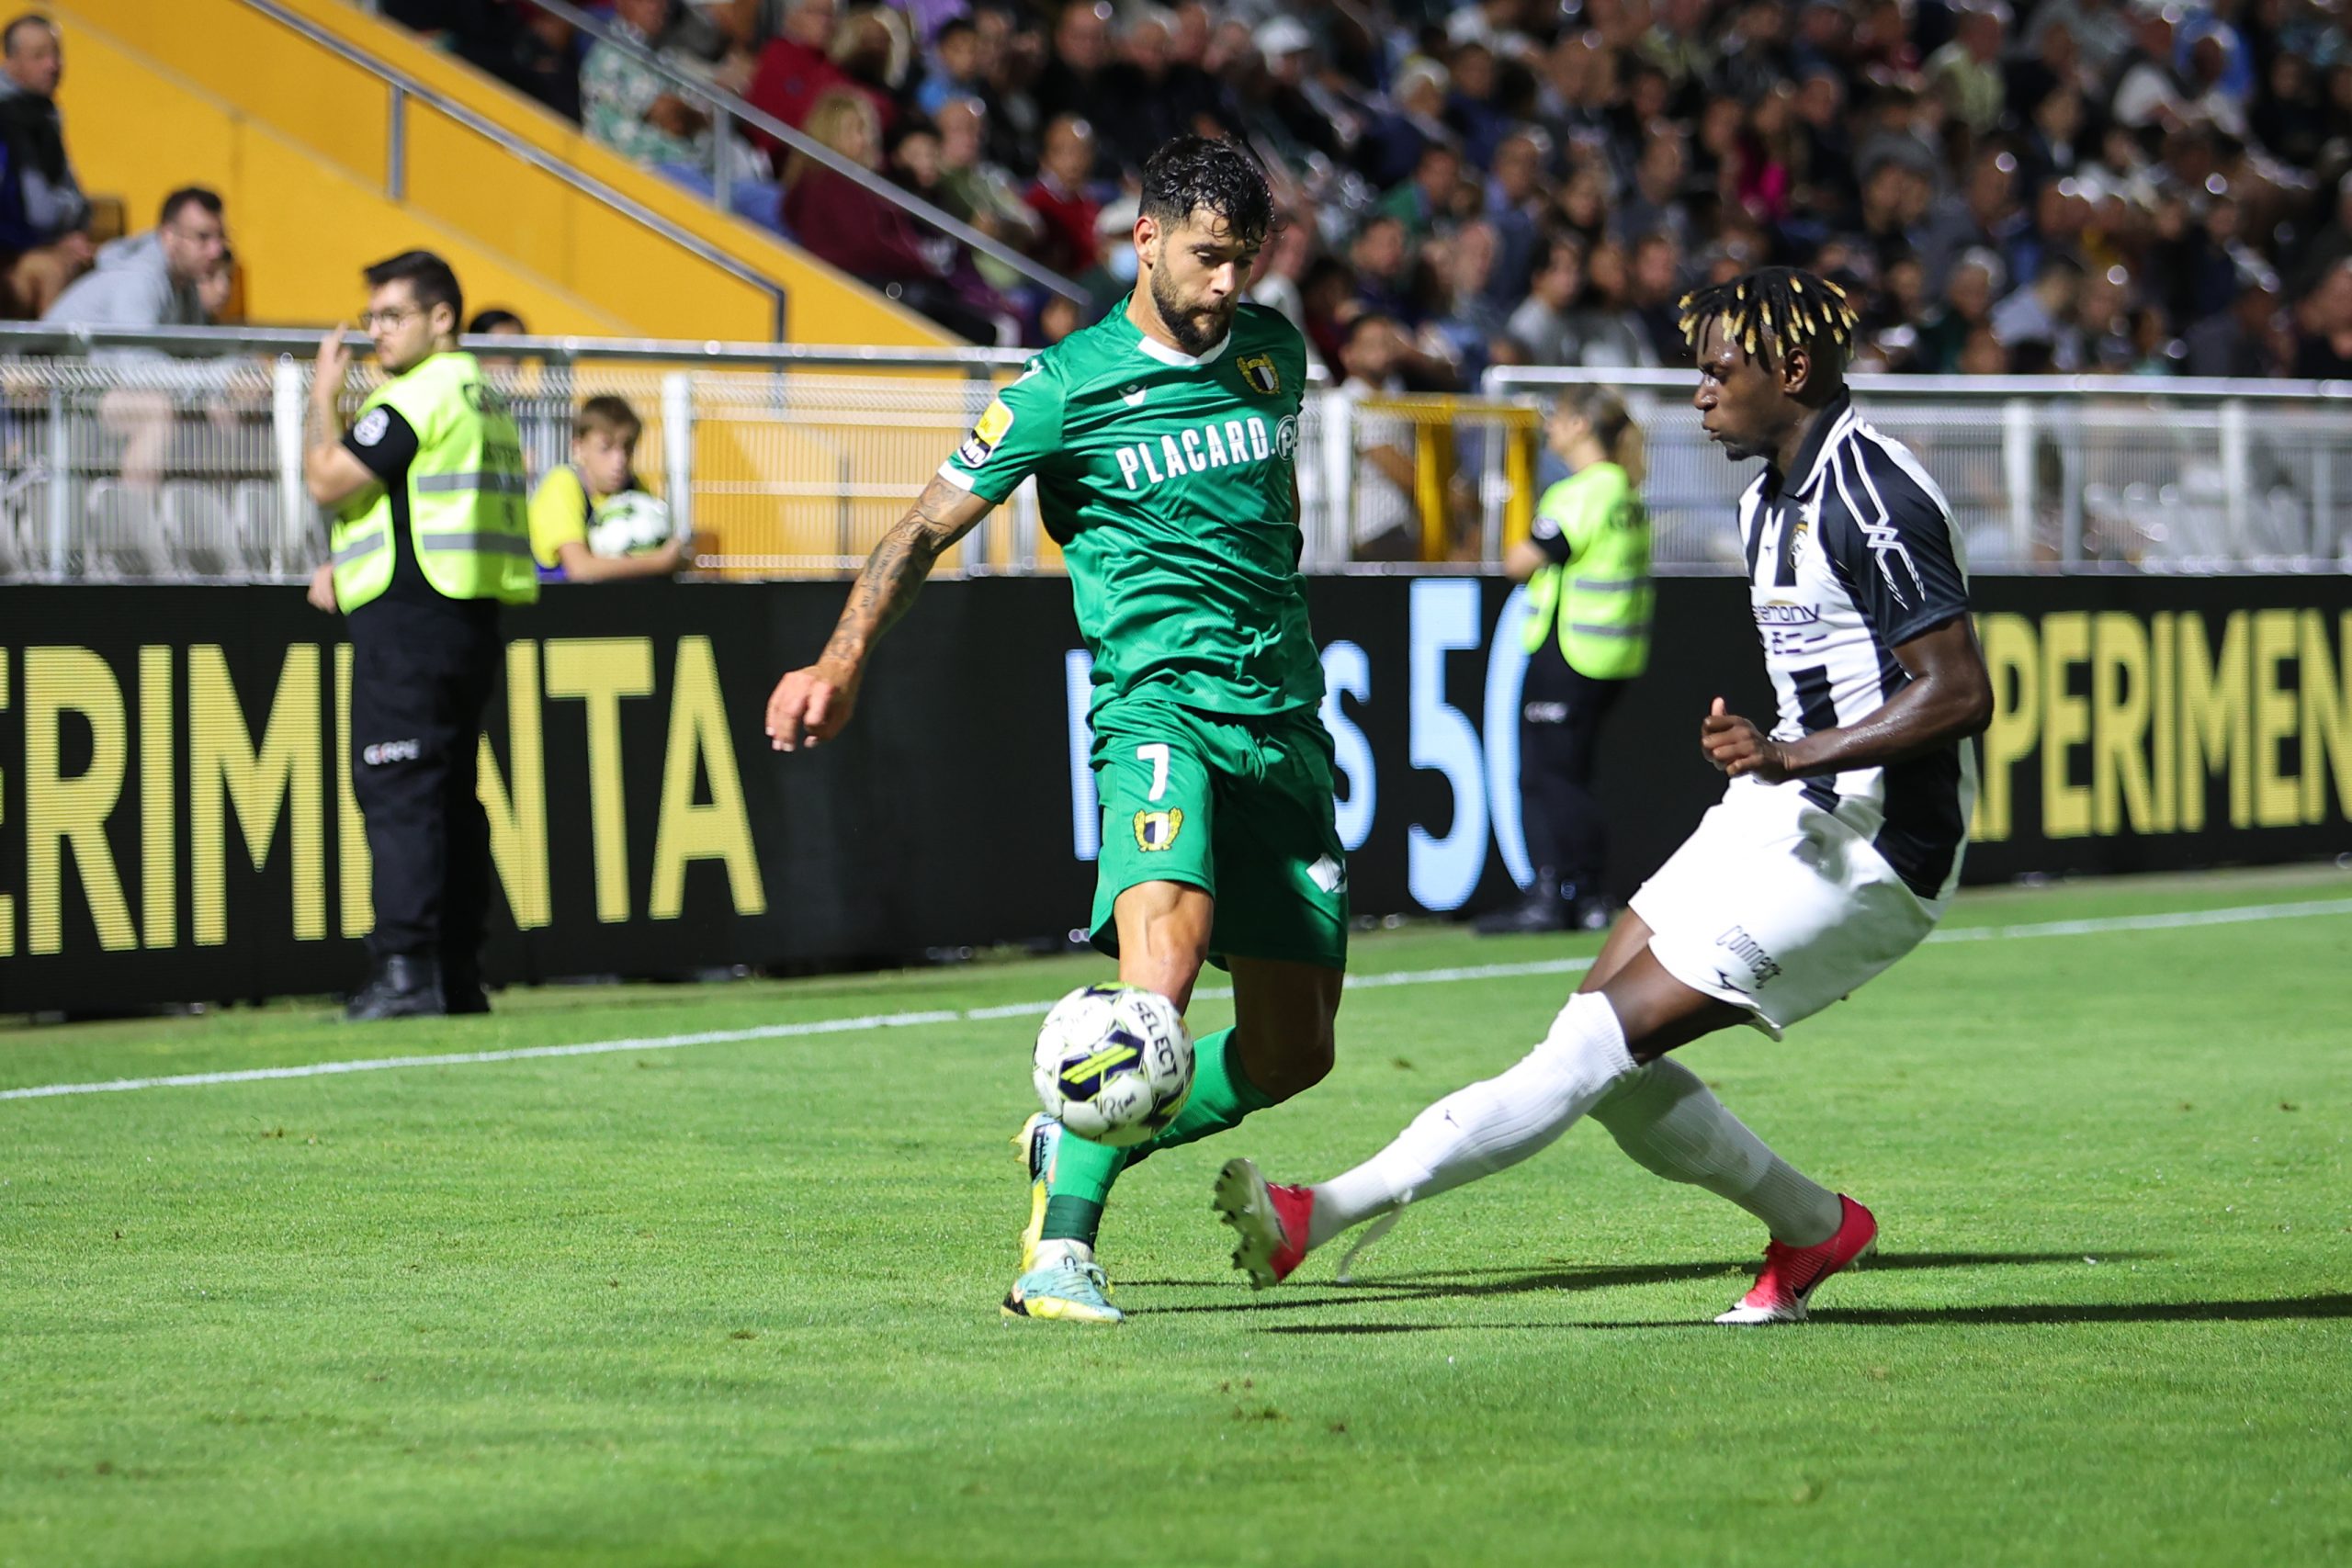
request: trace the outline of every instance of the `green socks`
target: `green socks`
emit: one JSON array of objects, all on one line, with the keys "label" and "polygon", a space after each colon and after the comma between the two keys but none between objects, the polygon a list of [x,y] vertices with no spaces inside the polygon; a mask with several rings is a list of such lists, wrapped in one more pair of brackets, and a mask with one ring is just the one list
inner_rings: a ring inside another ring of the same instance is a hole
[{"label": "green socks", "polygon": [[1080,1241],[1091,1247],[1110,1190],[1121,1170],[1159,1150],[1196,1141],[1238,1124],[1251,1112],[1274,1103],[1248,1079],[1232,1047],[1235,1032],[1228,1028],[1196,1043],[1195,1076],[1191,1094],[1175,1121],[1148,1143],[1127,1149],[1110,1148],[1065,1133],[1056,1156],[1043,1231],[1044,1239]]}]

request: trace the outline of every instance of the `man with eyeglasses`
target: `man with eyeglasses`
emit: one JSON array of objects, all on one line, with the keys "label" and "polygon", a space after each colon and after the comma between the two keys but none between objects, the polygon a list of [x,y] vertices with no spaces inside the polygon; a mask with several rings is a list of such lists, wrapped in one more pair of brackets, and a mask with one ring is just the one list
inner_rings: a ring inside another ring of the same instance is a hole
[{"label": "man with eyeglasses", "polygon": [[371,976],[345,1010],[352,1021],[489,1011],[479,968],[492,874],[488,819],[477,795],[478,733],[502,663],[499,604],[532,603],[538,592],[526,521],[525,465],[514,415],[474,356],[457,348],[463,298],[451,268],[432,253],[413,250],[366,269],[370,304],[361,319],[387,379],[368,395],[346,434],[338,405],[351,357],[337,326],[321,342],[306,423],[304,473],[309,496],[333,514],[329,560],[311,580],[311,603],[345,615],[354,652],[346,761],[372,860]]},{"label": "man with eyeglasses", "polygon": [[173,191],[164,200],[154,231],[113,242],[98,251],[95,266],[62,292],[41,319],[48,323],[141,328],[206,324],[209,320],[201,292],[204,282],[224,265],[229,253],[222,200],[215,192],[193,186]]}]

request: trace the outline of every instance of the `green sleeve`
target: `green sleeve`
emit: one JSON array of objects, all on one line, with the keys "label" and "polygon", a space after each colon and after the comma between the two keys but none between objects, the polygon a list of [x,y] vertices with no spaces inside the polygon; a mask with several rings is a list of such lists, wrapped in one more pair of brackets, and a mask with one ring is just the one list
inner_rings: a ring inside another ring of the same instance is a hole
[{"label": "green sleeve", "polygon": [[939,476],[994,503],[1002,502],[1023,480],[1040,468],[1061,446],[1064,389],[1057,368],[1042,359],[1033,360],[1022,377],[1001,390],[939,469]]},{"label": "green sleeve", "polygon": [[528,525],[533,555],[540,566],[552,569],[560,565],[560,546],[566,542],[587,543],[585,491],[575,470],[567,465],[549,471],[532,495],[528,509]]}]

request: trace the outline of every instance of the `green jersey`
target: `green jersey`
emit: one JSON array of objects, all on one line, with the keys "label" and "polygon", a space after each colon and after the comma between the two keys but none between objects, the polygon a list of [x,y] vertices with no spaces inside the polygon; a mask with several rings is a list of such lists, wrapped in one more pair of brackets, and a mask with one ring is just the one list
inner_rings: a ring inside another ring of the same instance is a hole
[{"label": "green jersey", "polygon": [[1140,693],[1212,714],[1260,716],[1318,706],[1325,689],[1298,570],[1302,544],[1294,479],[1306,364],[1303,338],[1277,311],[1244,302],[1225,342],[1195,359],[1142,334],[1122,308],[1038,355],[992,403],[939,474],[994,503],[1035,474],[1043,524],[1065,552],[1080,634],[1093,658],[1094,706]]}]

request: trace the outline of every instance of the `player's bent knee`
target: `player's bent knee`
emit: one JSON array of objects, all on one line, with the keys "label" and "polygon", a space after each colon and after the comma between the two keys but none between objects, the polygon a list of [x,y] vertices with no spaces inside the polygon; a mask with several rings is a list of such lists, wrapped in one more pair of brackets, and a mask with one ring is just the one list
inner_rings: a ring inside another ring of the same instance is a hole
[{"label": "player's bent knee", "polygon": [[1281,1102],[1310,1089],[1329,1075],[1336,1058],[1332,1033],[1328,1027],[1285,1037],[1246,1032],[1237,1036],[1242,1067],[1250,1083],[1272,1101]]}]

